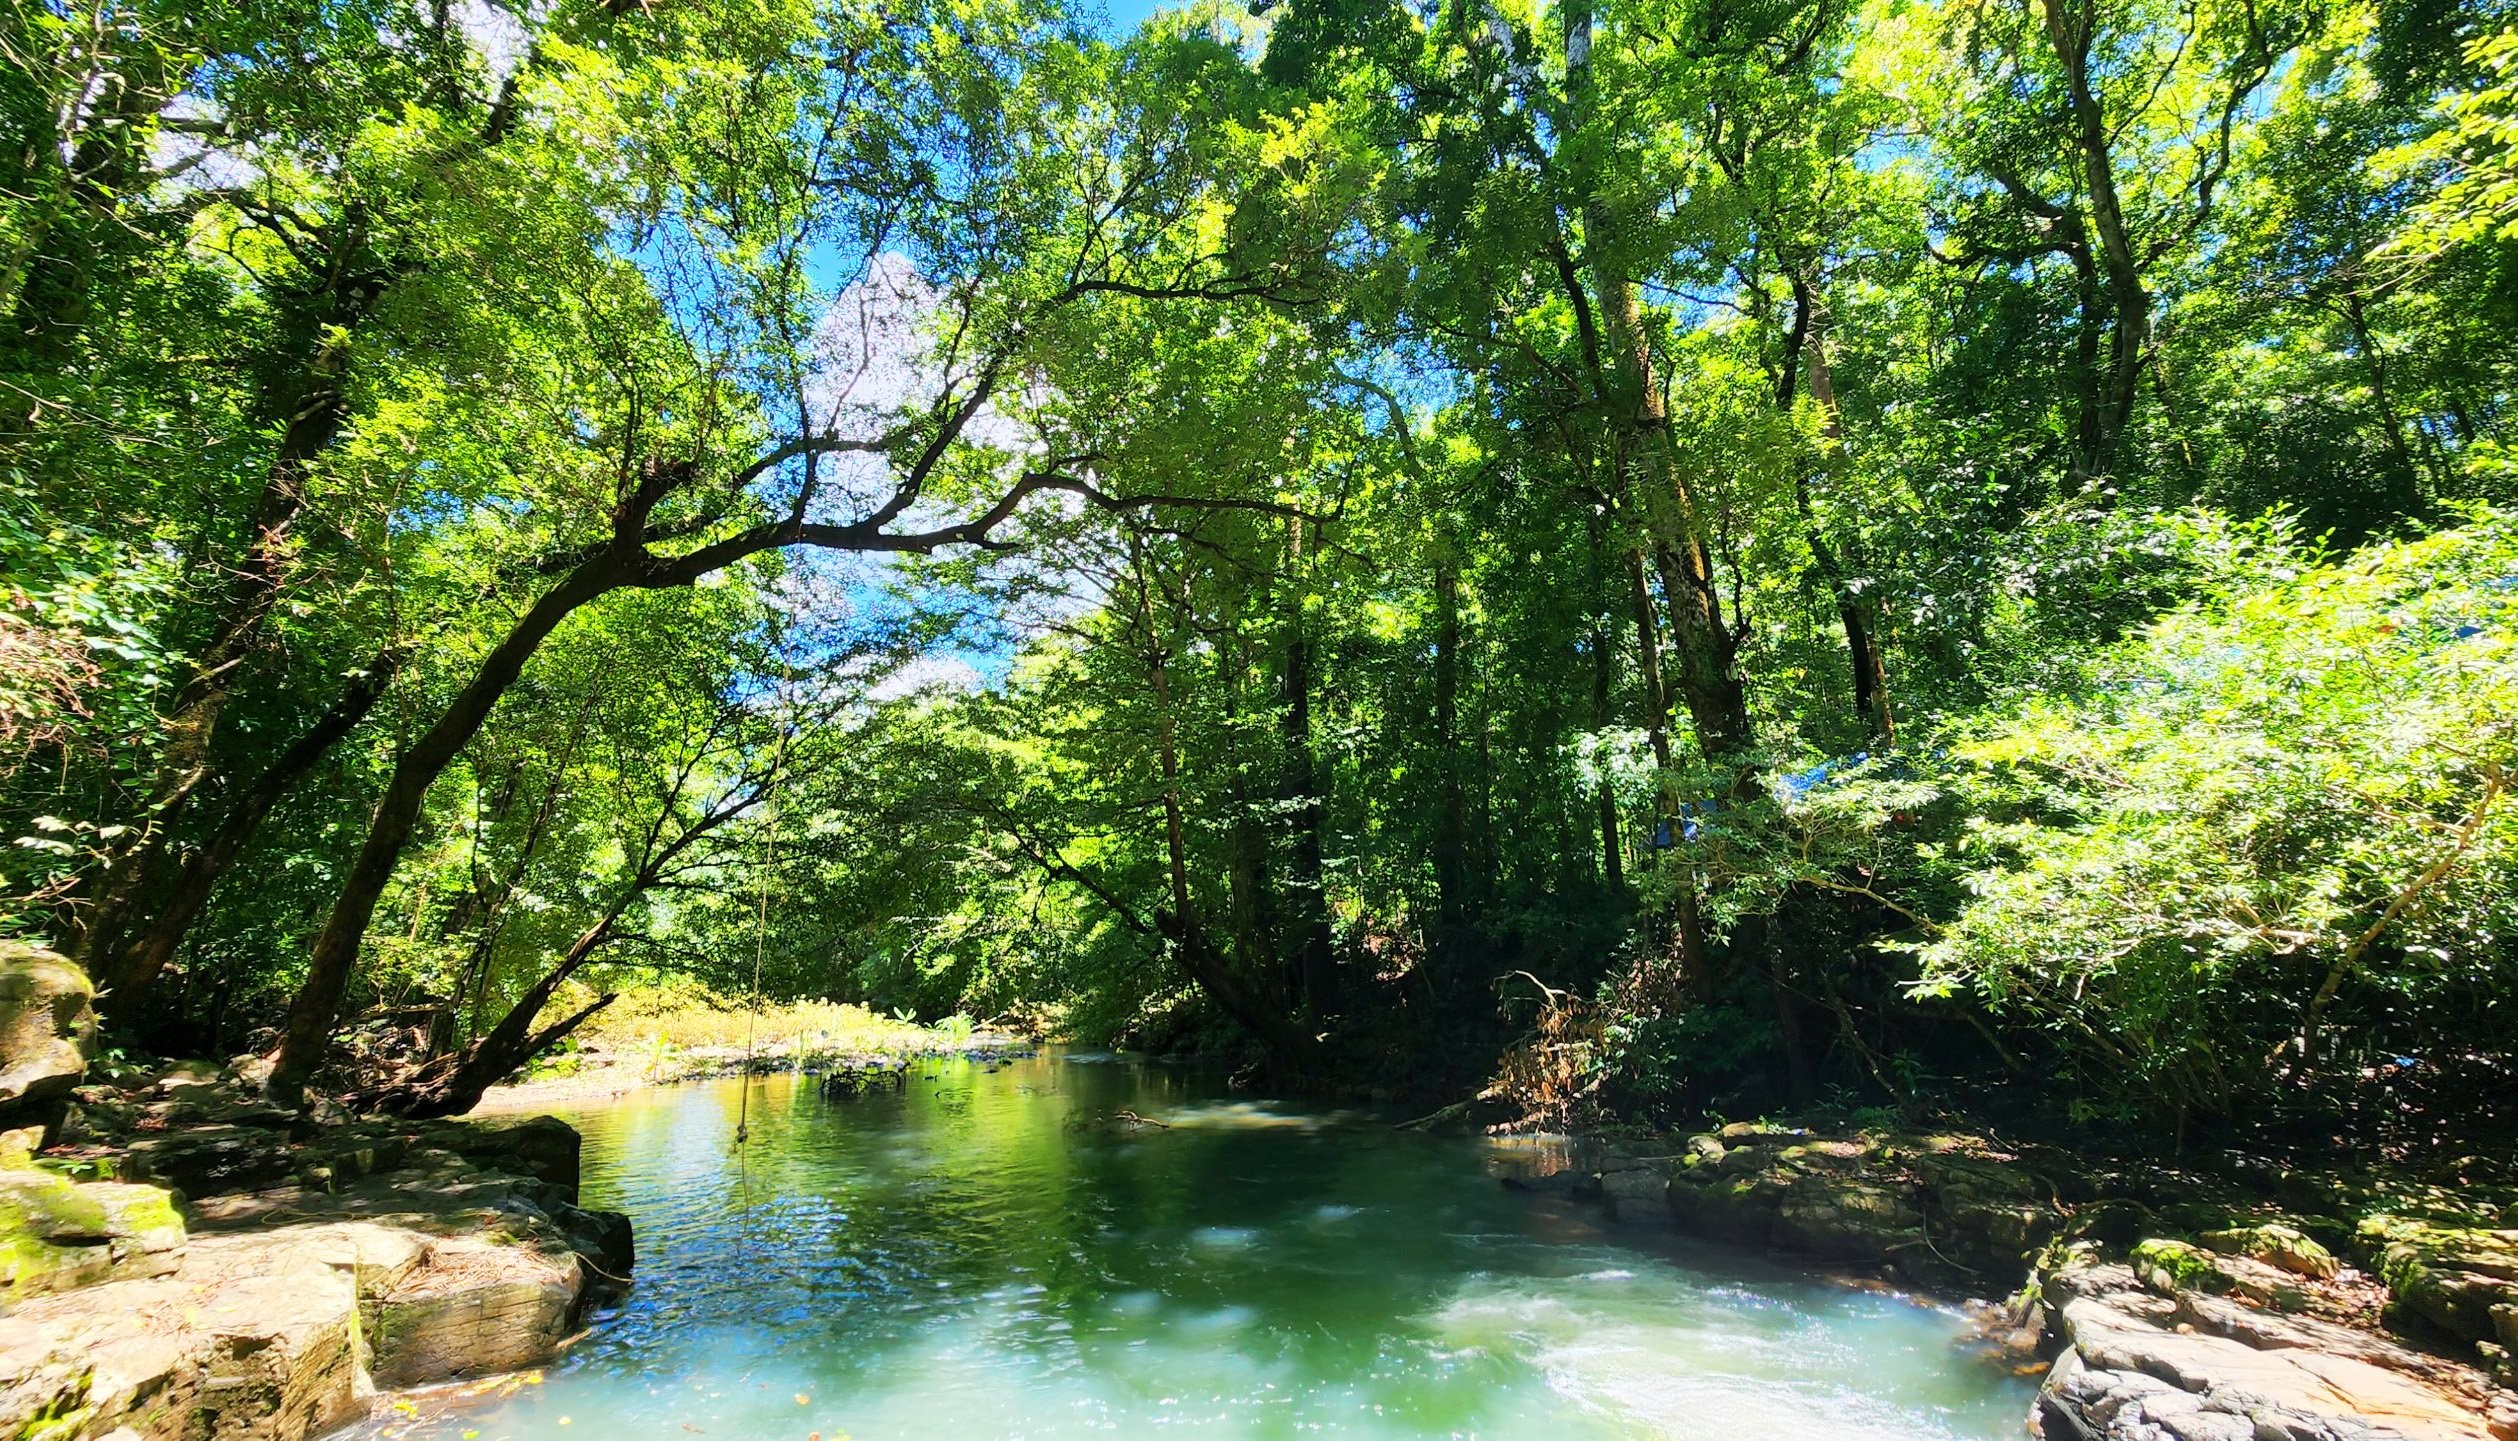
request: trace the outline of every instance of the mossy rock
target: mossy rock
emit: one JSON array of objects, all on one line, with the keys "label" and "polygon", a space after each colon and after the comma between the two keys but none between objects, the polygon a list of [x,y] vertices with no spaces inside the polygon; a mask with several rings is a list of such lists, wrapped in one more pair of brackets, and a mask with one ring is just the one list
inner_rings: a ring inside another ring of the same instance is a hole
[{"label": "mossy rock", "polygon": [[2505,1306],[2518,1306],[2518,1231],[2451,1226],[2381,1214],[2364,1219],[2354,1238],[2389,1289],[2388,1315],[2392,1324],[2436,1331],[2456,1340],[2477,1344],[2498,1341],[2495,1312]]},{"label": "mossy rock", "polygon": [[2258,1260],[2290,1274],[2329,1280],[2338,1274],[2339,1263],[2331,1251],[2293,1226],[2271,1223],[2209,1232],[2199,1239],[2211,1250]]},{"label": "mossy rock", "polygon": [[2156,1238],[2137,1243],[2130,1258],[2133,1270],[2146,1287],[2166,1295],[2190,1292],[2238,1297],[2279,1312],[2290,1313],[2306,1309],[2310,1297],[2296,1282],[2295,1275],[2252,1258],[2222,1254],[2187,1242]]},{"label": "mossy rock", "polygon": [[2195,1291],[2218,1295],[2230,1293],[2236,1288],[2212,1251],[2185,1241],[2162,1238],[2145,1239],[2134,1246],[2128,1260],[2138,1277],[2153,1290],[2172,1295],[2180,1291]]},{"label": "mossy rock", "polygon": [[186,1239],[185,1228],[167,1192],[151,1187],[113,1183],[78,1183],[40,1170],[0,1172],[0,1294],[11,1300],[133,1276],[161,1275],[174,1268]]}]

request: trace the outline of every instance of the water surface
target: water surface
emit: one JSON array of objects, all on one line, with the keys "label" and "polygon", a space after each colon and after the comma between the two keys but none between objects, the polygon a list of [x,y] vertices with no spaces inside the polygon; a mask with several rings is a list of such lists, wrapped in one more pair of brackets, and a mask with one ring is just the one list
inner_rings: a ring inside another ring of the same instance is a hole
[{"label": "water surface", "polygon": [[914,1067],[901,1090],[830,1100],[807,1077],[749,1081],[749,1143],[734,1143],[746,1082],[644,1092],[570,1115],[586,1134],[584,1202],[633,1215],[641,1257],[630,1297],[541,1380],[393,1419],[374,1434],[593,1441],[688,1437],[957,1441],[1020,1437],[1687,1438],[1751,1441],[2020,1437],[2029,1388],[1965,1354],[1955,1314],[1813,1280],[1499,1185],[1497,1176],[1545,1159],[1523,1144],[1396,1133],[1387,1117],[1240,1098],[1214,1078],[1104,1057],[1052,1057],[994,1065],[955,1060]]}]

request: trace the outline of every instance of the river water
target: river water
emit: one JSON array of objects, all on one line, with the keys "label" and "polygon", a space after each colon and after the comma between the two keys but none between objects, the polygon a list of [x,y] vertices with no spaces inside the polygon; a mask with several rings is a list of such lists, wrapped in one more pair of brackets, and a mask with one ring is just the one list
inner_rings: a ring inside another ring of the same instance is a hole
[{"label": "river water", "polygon": [[1610,1226],[1590,1207],[1507,1189],[1497,1176],[1548,1162],[1539,1146],[1394,1132],[1389,1116],[1238,1097],[1215,1077],[1108,1057],[1054,1056],[994,1064],[958,1060],[914,1065],[900,1090],[826,1099],[809,1077],[750,1080],[748,1144],[734,1144],[745,1081],[644,1092],[570,1114],[586,1135],[584,1203],[632,1214],[641,1255],[631,1295],[537,1382],[433,1399],[370,1430],[370,1436],[593,1441],[688,1437],[951,1441],[1022,1437],[1689,1438],[1722,1441],[2020,1437],[2029,1385],[1966,1354],[1954,1313],[1825,1283],[1641,1227]]}]

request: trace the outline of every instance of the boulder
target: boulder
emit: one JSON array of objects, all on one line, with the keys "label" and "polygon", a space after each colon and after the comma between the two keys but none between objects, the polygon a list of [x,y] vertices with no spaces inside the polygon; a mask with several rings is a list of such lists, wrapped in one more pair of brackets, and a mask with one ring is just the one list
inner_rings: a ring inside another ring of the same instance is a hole
[{"label": "boulder", "polygon": [[2146,1287],[2163,1295],[2175,1296],[2185,1292],[2241,1296],[2257,1304],[2287,1313],[2304,1309],[2309,1301],[2295,1274],[2246,1257],[2222,1255],[2206,1247],[2171,1239],[2153,1238],[2138,1243],[2130,1253],[2131,1265]]},{"label": "boulder", "polygon": [[2337,1258],[2325,1247],[2296,1228],[2281,1224],[2265,1224],[2206,1232],[2199,1238],[2203,1244],[2219,1252],[2258,1261],[2294,1275],[2318,1279],[2332,1279],[2340,1272]]},{"label": "boulder", "polygon": [[2391,1323],[2435,1332],[2470,1345],[2511,1344],[2493,1313],[2504,1307],[2518,1306],[2518,1231],[2456,1227],[2380,1214],[2362,1221],[2355,1239],[2369,1254],[2369,1265],[2389,1286],[2388,1315]]},{"label": "boulder", "polygon": [[428,1139],[474,1165],[508,1174],[532,1177],[556,1189],[572,1201],[580,1189],[581,1139],[576,1130],[554,1116],[541,1115],[518,1119],[451,1122],[429,1128]]},{"label": "boulder", "polygon": [[115,1183],[78,1183],[43,1170],[0,1170],[0,1295],[9,1301],[124,1278],[161,1275],[176,1269],[187,1231],[166,1192],[150,1186]]},{"label": "boulder", "polygon": [[32,1116],[64,1103],[83,1076],[87,1065],[81,1047],[93,1021],[93,985],[82,969],[54,952],[19,941],[0,941],[0,1117]]},{"label": "boulder", "polygon": [[1649,1221],[1668,1222],[1672,1215],[1669,1201],[1670,1183],[1667,1173],[1659,1166],[1645,1161],[1625,1160],[1603,1169],[1599,1176],[1601,1189],[1614,1219],[1627,1222]]},{"label": "boulder", "polygon": [[374,1345],[374,1378],[381,1386],[404,1387],[525,1368],[549,1359],[574,1326],[587,1280],[573,1252],[554,1257],[531,1248],[460,1238],[437,1241],[428,1247],[426,1261],[367,1303],[368,1330]]}]

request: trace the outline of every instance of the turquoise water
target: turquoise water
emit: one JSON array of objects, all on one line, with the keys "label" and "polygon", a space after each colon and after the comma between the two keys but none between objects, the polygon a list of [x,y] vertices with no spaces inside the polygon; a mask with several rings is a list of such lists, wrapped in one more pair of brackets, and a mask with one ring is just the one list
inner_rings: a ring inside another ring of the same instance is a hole
[{"label": "turquoise water", "polygon": [[[587,1134],[585,1202],[633,1215],[641,1253],[633,1293],[537,1382],[431,1399],[369,1435],[614,1441],[636,1438],[962,1438],[1201,1437],[1777,1438],[2013,1438],[2022,1435],[2029,1386],[1966,1355],[1958,1316],[1687,1245],[1656,1228],[1608,1226],[1592,1208],[1506,1189],[1496,1176],[1547,1162],[1536,1146],[1394,1132],[1387,1117],[1234,1096],[1217,1079],[1099,1056],[916,1066],[901,1091],[825,1100],[808,1078],[751,1080],[749,1144],[733,1144],[743,1081],[648,1092],[570,1115]],[[1165,1125],[1115,1122],[1122,1109]]]}]

